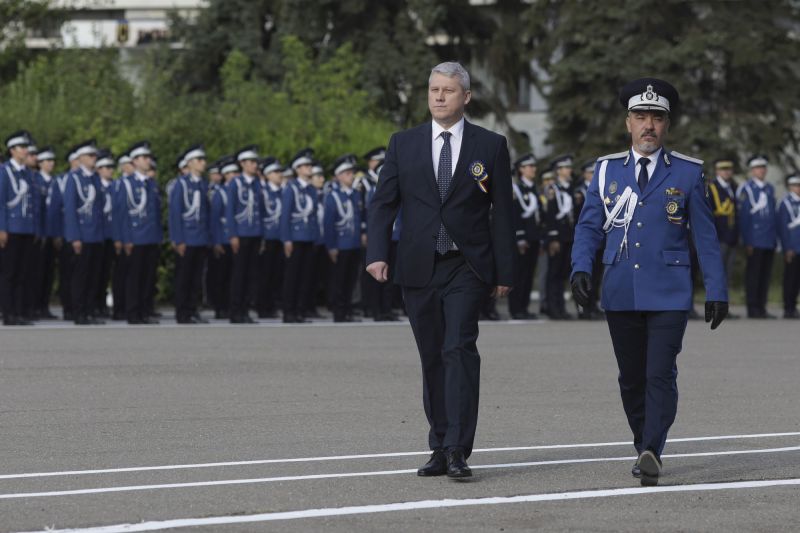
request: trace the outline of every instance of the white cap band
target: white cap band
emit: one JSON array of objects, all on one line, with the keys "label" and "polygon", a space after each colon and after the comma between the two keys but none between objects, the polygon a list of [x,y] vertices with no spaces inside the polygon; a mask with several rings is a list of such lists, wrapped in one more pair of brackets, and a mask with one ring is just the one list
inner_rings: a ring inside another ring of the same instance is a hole
[{"label": "white cap band", "polygon": [[251,150],[247,150],[242,152],[237,156],[237,161],[252,160],[258,160],[258,155],[255,151]]},{"label": "white cap band", "polygon": [[303,165],[312,164],[312,162],[311,158],[304,156],[299,158],[292,162],[292,167],[293,169],[297,169],[298,167]]},{"label": "white cap band", "polygon": [[142,146],[134,149],[130,152],[130,155],[131,159],[135,159],[137,157],[145,155],[151,155],[151,151],[146,147]]},{"label": "white cap band", "polygon": [[201,149],[196,149],[191,151],[184,156],[183,161],[185,163],[193,159],[202,158],[206,158],[206,153]]},{"label": "white cap band", "polygon": [[89,146],[84,146],[76,150],[73,155],[77,158],[83,155],[97,155],[97,150],[94,146],[88,145]]},{"label": "white cap band", "polygon": [[749,162],[749,168],[752,168],[762,166],[766,166],[768,165],[768,161],[766,159],[762,158],[758,157],[760,158],[755,158]]},{"label": "white cap band", "polygon": [[221,172],[222,174],[226,174],[232,172],[238,172],[239,168],[236,164],[230,163],[221,168]]},{"label": "white cap band", "polygon": [[652,85],[648,85],[645,92],[631,97],[628,102],[628,110],[642,110],[661,111],[670,112],[670,104],[667,98],[659,95],[654,91]]},{"label": "white cap band", "polygon": [[8,149],[12,148],[16,146],[25,145],[30,145],[30,139],[25,136],[20,136],[9,139],[6,144]]}]

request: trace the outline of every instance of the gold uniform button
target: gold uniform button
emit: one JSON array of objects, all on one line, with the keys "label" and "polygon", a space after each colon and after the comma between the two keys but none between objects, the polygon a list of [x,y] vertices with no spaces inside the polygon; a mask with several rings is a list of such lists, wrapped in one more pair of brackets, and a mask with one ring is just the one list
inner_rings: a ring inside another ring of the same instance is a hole
[{"label": "gold uniform button", "polygon": [[640,265],[639,264],[635,264],[634,267],[636,270],[640,269]]},{"label": "gold uniform button", "polygon": [[644,203],[640,201],[638,204],[640,207],[644,206]]},{"label": "gold uniform button", "polygon": [[643,226],[642,222],[637,222],[637,228],[641,228]]},{"label": "gold uniform button", "polygon": [[635,245],[636,248],[638,248],[642,245],[638,242],[636,242]]}]

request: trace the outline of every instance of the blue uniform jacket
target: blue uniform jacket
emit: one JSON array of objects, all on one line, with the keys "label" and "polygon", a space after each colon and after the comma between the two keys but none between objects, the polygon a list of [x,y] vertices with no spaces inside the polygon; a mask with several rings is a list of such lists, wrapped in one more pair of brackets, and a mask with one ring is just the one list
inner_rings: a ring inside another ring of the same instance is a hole
[{"label": "blue uniform jacket", "polygon": [[39,235],[41,231],[40,227],[41,217],[39,211],[39,195],[32,172],[26,168],[16,171],[10,161],[0,166],[0,231],[16,234],[26,234]]},{"label": "blue uniform jacket", "polygon": [[263,203],[264,207],[263,219],[263,238],[266,240],[280,240],[280,221],[282,210],[282,192],[281,188],[267,183],[262,186]]},{"label": "blue uniform jacket", "polygon": [[226,245],[230,244],[230,238],[225,214],[228,201],[228,193],[225,185],[212,185],[211,189],[210,212],[210,236],[212,245]]},{"label": "blue uniform jacket", "polygon": [[122,177],[117,187],[113,213],[114,220],[118,220],[119,225],[117,230],[123,243],[136,245],[159,244],[163,241],[163,232],[161,224],[161,201],[157,183],[151,177],[143,181],[133,175]]},{"label": "blue uniform jacket", "polygon": [[[602,261],[605,266],[602,291],[602,308],[612,311],[648,311],[689,310],[692,305],[692,287],[689,245],[689,231],[696,245],[708,301],[728,301],[726,279],[711,211],[707,201],[702,162],[664,149],[643,195],[639,191],[631,152],[615,154],[598,159],[595,170],[595,178],[590,185],[577,227],[572,254],[572,272],[591,273],[597,250],[606,241]],[[623,246],[625,227],[613,227],[607,234],[603,228],[606,218],[605,206],[611,211],[628,186],[639,196],[627,233],[627,246]],[[598,190],[602,174],[606,174],[603,191]]]},{"label": "blue uniform jacket", "polygon": [[784,251],[793,251],[800,254],[800,197],[789,193],[781,202],[778,207],[777,229],[781,244]]},{"label": "blue uniform jacket", "polygon": [[[738,203],[738,219],[741,236],[744,245],[765,249],[774,249],[776,244],[776,233],[775,194],[774,187],[766,182],[761,189],[752,178],[741,185],[737,191]],[[765,197],[765,201],[760,199]]]},{"label": "blue uniform jacket", "polygon": [[356,191],[345,192],[340,189],[331,191],[325,199],[324,220],[324,234],[325,246],[330,250],[352,250],[361,248],[361,237],[364,232],[362,224],[363,216],[363,207],[362,196]]},{"label": "blue uniform jacket", "polygon": [[708,184],[712,210],[719,240],[721,244],[726,244],[730,246],[735,246],[738,241],[738,233],[737,222],[735,189],[733,188],[735,184],[731,184],[727,187],[720,183],[718,178]]},{"label": "blue uniform jacket", "polygon": [[47,211],[45,217],[45,230],[48,237],[57,238],[63,238],[64,234],[63,201],[63,197],[69,172],[55,177],[53,186],[50,191],[51,196],[47,205]]},{"label": "blue uniform jacket", "polygon": [[113,216],[113,211],[114,193],[116,188],[117,182],[113,181],[106,182],[101,179],[102,198],[104,225],[104,229],[103,234],[104,240],[116,240],[115,223]]},{"label": "blue uniform jacket", "polygon": [[48,228],[48,207],[51,202],[52,196],[52,190],[56,188],[56,179],[51,176],[48,182],[40,171],[34,174],[34,182],[38,190],[38,223],[37,221],[38,232],[37,236],[42,237],[49,237]]},{"label": "blue uniform jacket", "polygon": [[189,246],[207,246],[210,241],[209,233],[210,209],[207,184],[202,179],[198,181],[192,181],[189,176],[182,176],[176,181],[169,194],[169,222],[170,240],[176,244],[185,244]]},{"label": "blue uniform jacket", "polygon": [[325,246],[325,228],[324,224],[326,207],[325,206],[325,199],[327,196],[323,190],[317,190],[317,217],[316,217],[318,229],[316,238],[314,242],[315,245]]},{"label": "blue uniform jacket", "polygon": [[104,197],[99,176],[95,173],[87,175],[79,169],[68,174],[66,182],[63,201],[64,207],[64,238],[68,241],[80,241],[86,243],[98,243],[104,241]]},{"label": "blue uniform jacket", "polygon": [[228,199],[225,217],[230,237],[261,237],[263,233],[262,215],[263,211],[263,200],[260,182],[256,177],[249,185],[244,177],[240,175],[231,180],[226,186]]},{"label": "blue uniform jacket", "polygon": [[291,180],[284,188],[282,196],[282,208],[280,228],[280,237],[283,242],[295,241],[302,242],[317,242],[320,233],[317,215],[318,198],[316,189],[309,184],[303,185],[297,180]]}]

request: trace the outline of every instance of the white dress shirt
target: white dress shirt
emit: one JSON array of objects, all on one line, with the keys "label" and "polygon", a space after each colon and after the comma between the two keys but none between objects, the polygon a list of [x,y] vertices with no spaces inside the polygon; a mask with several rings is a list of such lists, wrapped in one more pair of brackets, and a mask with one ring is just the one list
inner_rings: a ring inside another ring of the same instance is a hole
[{"label": "white dress shirt", "polygon": [[634,157],[635,179],[639,180],[638,179],[639,174],[640,170],[638,162],[642,157],[647,157],[650,161],[647,165],[648,178],[648,182],[652,178],[659,158],[663,149],[664,148],[659,148],[655,153],[645,156],[638,154],[636,150],[632,148],[632,152]]},{"label": "white dress shirt", "polygon": [[451,173],[451,177],[455,175],[455,170],[460,153],[464,129],[464,118],[462,117],[458,122],[446,130],[434,120],[432,123],[432,162],[435,175],[438,181],[438,171],[440,156],[444,141],[441,135],[442,131],[449,131],[451,134],[450,140],[452,168]]}]

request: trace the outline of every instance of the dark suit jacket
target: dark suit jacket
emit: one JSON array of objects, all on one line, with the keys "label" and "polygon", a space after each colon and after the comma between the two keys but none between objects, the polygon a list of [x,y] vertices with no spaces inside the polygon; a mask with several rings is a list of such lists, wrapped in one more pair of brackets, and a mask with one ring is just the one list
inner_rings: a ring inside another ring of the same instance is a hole
[{"label": "dark suit jacket", "polygon": [[[463,137],[458,162],[445,200],[441,202],[432,162],[432,123],[428,123],[394,134],[390,140],[385,162],[381,170],[377,189],[368,209],[368,235],[367,264],[378,261],[388,262],[392,226],[401,204],[403,213],[403,224],[398,249],[397,264],[393,265],[395,282],[401,286],[425,287],[433,276],[436,238],[441,221],[476,275],[487,284],[509,286],[513,284],[514,239],[513,202],[508,148],[505,137],[465,121]],[[488,193],[484,193],[469,173],[469,168],[476,160],[483,163],[489,176]]]}]

